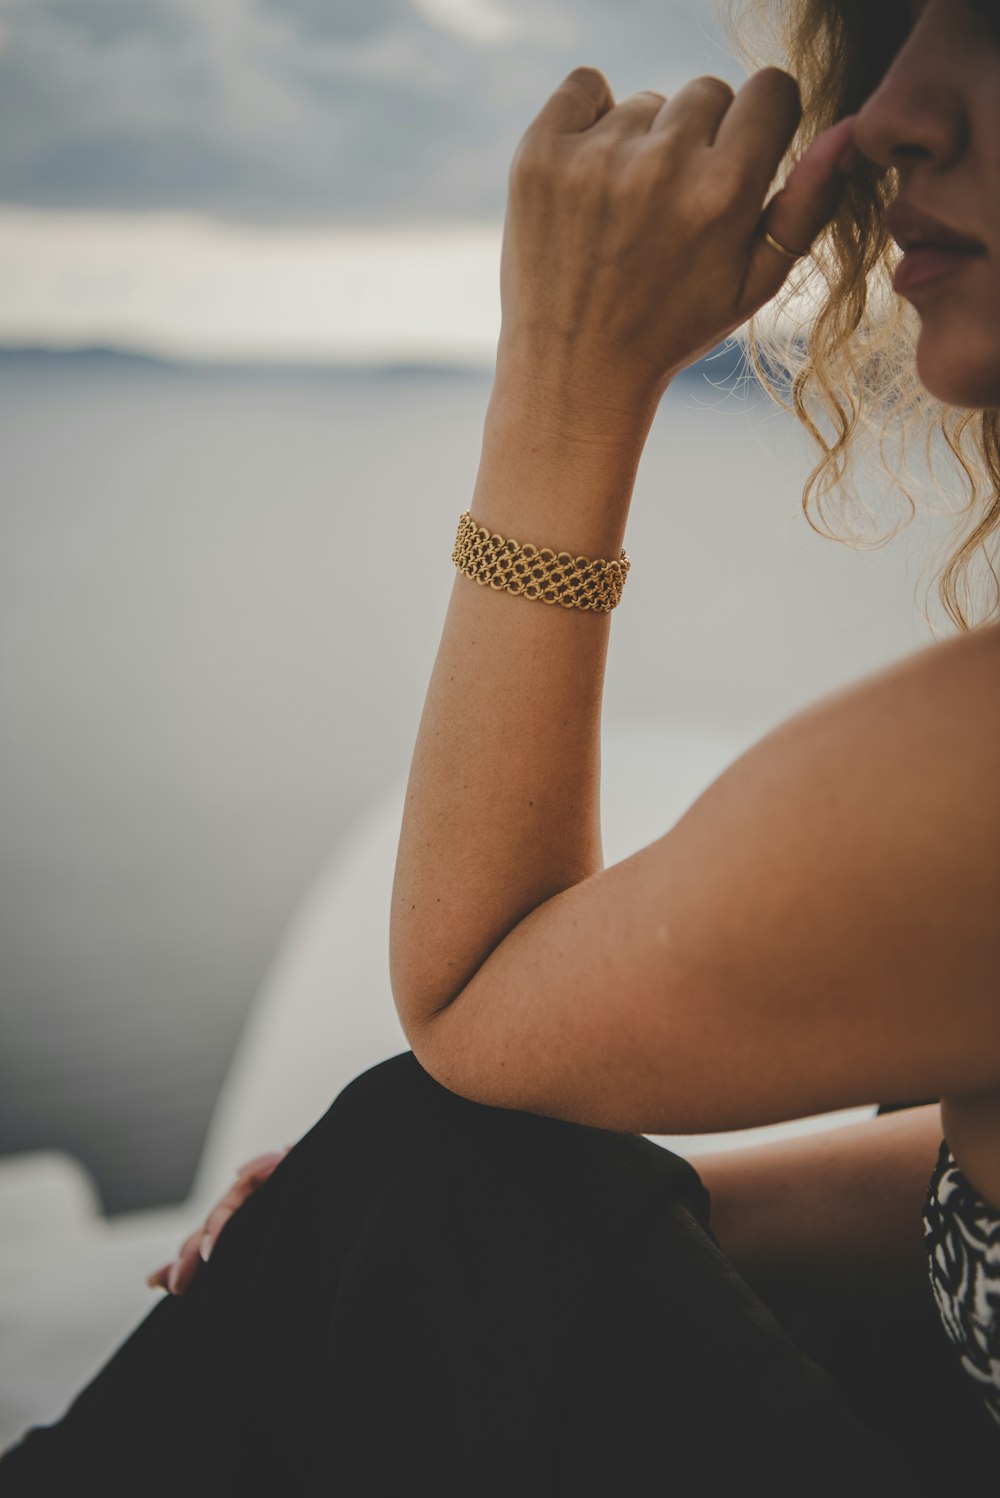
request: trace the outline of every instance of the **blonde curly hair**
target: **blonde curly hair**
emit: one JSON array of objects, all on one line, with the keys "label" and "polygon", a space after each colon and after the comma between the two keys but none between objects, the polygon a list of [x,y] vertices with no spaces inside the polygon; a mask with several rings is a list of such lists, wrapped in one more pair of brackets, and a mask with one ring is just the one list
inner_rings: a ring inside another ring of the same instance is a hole
[{"label": "blonde curly hair", "polygon": [[[863,550],[884,546],[912,521],[918,507],[902,479],[913,480],[905,465],[905,439],[916,429],[924,433],[924,454],[933,483],[932,442],[939,431],[968,484],[968,497],[959,509],[941,509],[924,500],[931,513],[962,517],[962,538],[935,579],[943,606],[959,630],[967,631],[1000,616],[1000,584],[996,564],[1000,534],[1000,410],[954,407],[931,396],[916,374],[915,349],[920,323],[914,308],[890,288],[900,254],[885,225],[884,210],[897,191],[896,171],[865,159],[852,172],[838,210],[809,253],[795,265],[779,296],[747,322],[747,361],[766,393],[804,426],[823,453],[802,489],[802,510],[816,533]],[[907,0],[795,0],[715,0],[729,46],[751,72],[776,63],[799,83],[803,117],[783,162],[777,186],[814,139],[843,116],[857,112],[882,79],[911,25]],[[851,463],[871,435],[878,435],[881,467],[910,509],[888,534],[837,533],[828,526],[826,500],[834,493],[841,516],[855,508],[872,520],[873,512],[856,494],[848,474]],[[969,573],[975,560],[984,561],[989,575],[979,611]],[[788,304],[803,295],[820,311],[796,324]],[[809,406],[813,397],[834,428],[830,439],[823,435]],[[891,466],[886,460],[886,443],[893,434],[899,439],[899,457]],[[809,512],[815,497],[819,524]],[[954,527],[946,544],[955,547]]]}]

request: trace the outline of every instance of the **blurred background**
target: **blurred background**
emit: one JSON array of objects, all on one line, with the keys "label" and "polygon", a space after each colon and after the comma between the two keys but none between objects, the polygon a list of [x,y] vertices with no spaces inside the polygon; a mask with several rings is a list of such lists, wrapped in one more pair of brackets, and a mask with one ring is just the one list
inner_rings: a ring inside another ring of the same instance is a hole
[{"label": "blurred background", "polygon": [[[449,552],[475,480],[500,320],[498,268],[509,162],[519,136],[572,66],[602,67],[619,99],[643,87],[670,94],[702,72],[742,84],[744,69],[728,53],[708,0],[269,0],[0,0],[0,1154],[52,1148],[74,1153],[94,1176],[106,1214],[179,1201],[188,1192],[216,1094],[271,955],[322,866],[384,785],[406,773],[454,575]],[[797,425],[733,375],[740,363],[729,347],[685,373],[665,395],[641,466],[626,539],[634,570],[612,631],[604,721],[690,724],[750,738],[827,692],[931,642],[920,590],[930,546],[949,526],[923,515],[888,549],[861,554],[814,534],[800,512],[800,493],[816,453]],[[874,470],[859,485],[874,506],[890,495]]]}]

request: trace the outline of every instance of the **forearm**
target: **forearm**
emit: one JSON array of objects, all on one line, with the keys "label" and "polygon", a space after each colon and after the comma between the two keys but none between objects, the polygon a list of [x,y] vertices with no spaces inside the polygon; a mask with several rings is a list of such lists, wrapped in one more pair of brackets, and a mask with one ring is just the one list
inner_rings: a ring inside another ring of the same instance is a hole
[{"label": "forearm", "polygon": [[[407,1033],[453,1000],[507,933],[539,904],[603,869],[600,821],[600,717],[611,614],[551,605],[489,588],[457,572],[422,715],[408,781],[391,904],[390,967],[394,998]],[[614,438],[567,437],[545,421],[524,387],[498,375],[487,415],[479,472],[470,509],[474,522],[506,537],[594,558],[619,558],[636,474],[653,411],[645,412]]]},{"label": "forearm", "polygon": [[724,1251],[747,1280],[763,1292],[769,1282],[864,1289],[901,1289],[927,1280],[927,1266],[922,1227],[922,1209],[942,1137],[941,1110],[937,1104],[879,1116],[867,1121],[792,1140],[707,1155],[694,1162],[712,1197],[711,1224]]}]

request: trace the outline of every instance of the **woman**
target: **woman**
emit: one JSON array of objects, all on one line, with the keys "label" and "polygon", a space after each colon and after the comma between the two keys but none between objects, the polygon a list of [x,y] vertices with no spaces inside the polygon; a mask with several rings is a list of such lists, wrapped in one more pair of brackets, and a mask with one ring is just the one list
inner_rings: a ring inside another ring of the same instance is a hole
[{"label": "woman", "polygon": [[[513,162],[501,270],[503,323],[476,491],[454,546],[458,572],[414,752],[392,894],[390,957],[394,997],[412,1050],[359,1076],[294,1148],[252,1164],[206,1224],[212,1258],[195,1273],[201,1228],[153,1279],[179,1292],[164,1298],[54,1426],[36,1428],[0,1462],[2,1492],[55,1492],[94,1477],[106,1492],[637,1495],[691,1485],[712,1494],[758,1478],[780,1493],[919,1492],[1000,1472],[1000,623],[965,619],[956,581],[1000,525],[1000,498],[972,493],[973,528],[941,584],[960,633],[793,717],[734,763],[667,834],[609,870],[603,867],[598,805],[600,704],[610,619],[629,569],[622,545],[635,473],[658,402],[674,376],[775,300],[803,255],[830,281],[793,385],[794,408],[825,449],[827,479],[865,417],[936,401],[977,439],[968,474],[1000,483],[1000,9],[968,0],[863,8],[842,0],[802,0],[785,19],[791,74],[765,67],[736,93],[712,77],[615,103],[603,73],[575,69],[525,132]],[[887,1111],[863,1125],[690,1165],[640,1136],[745,1127],[880,1100]],[[894,239],[907,251],[888,306],[869,313]],[[799,126],[809,144],[777,195],[764,198]],[[899,357],[906,301],[919,317],[914,374]],[[827,445],[804,401],[816,384],[838,431]]]}]

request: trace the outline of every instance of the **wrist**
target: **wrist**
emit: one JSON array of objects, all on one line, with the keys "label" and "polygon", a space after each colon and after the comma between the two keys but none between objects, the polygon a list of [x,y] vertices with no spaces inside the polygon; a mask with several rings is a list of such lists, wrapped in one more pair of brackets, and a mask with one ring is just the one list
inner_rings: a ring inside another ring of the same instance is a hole
[{"label": "wrist", "polygon": [[516,541],[591,558],[619,559],[644,440],[641,434],[615,443],[584,438],[550,422],[544,414],[523,399],[492,399],[485,423],[481,459],[473,497],[468,509],[475,523]]},{"label": "wrist", "polygon": [[514,423],[541,441],[559,444],[593,453],[605,448],[614,455],[637,448],[641,453],[666,386],[654,389],[638,381],[631,382],[609,367],[596,374],[583,359],[573,358],[569,350],[558,356],[532,354],[523,343],[506,342],[501,335],[489,414],[496,423]]}]

